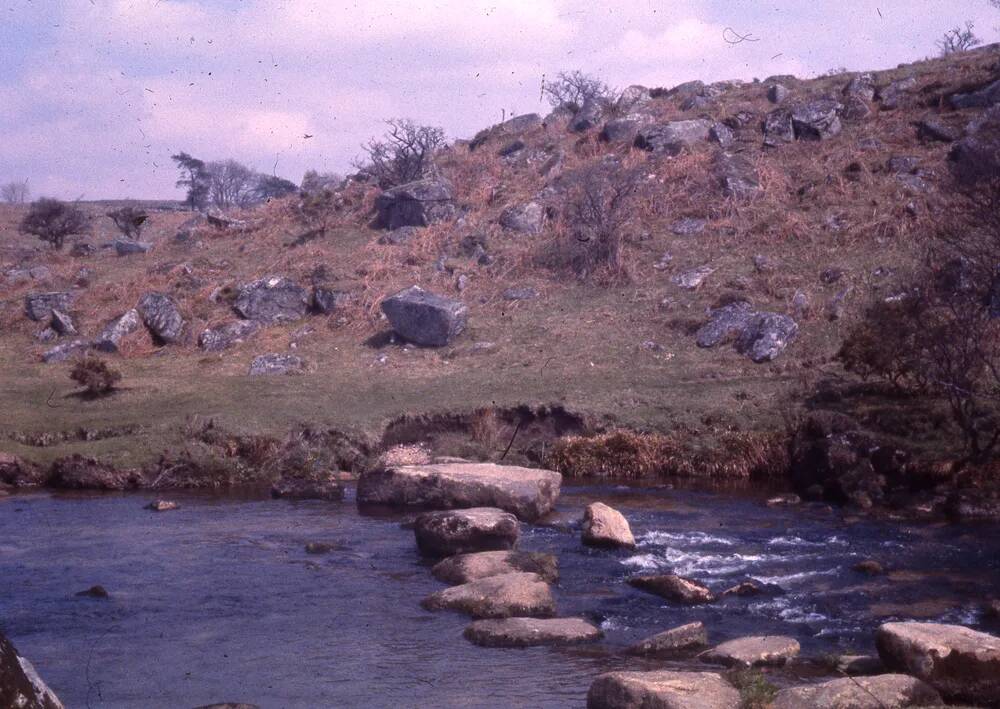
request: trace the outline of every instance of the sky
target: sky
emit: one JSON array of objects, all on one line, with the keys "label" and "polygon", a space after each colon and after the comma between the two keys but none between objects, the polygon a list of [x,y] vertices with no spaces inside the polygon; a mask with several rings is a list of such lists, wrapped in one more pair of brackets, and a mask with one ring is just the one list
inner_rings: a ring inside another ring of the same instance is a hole
[{"label": "sky", "polygon": [[754,79],[782,73],[808,77],[841,67],[851,70],[882,69],[936,54],[935,42],[947,29],[971,19],[984,43],[1000,39],[1000,11],[985,0],[629,0],[601,3],[585,0],[439,0],[435,2],[379,0],[0,0],[0,183],[27,179],[33,195],[75,199],[182,199],[170,155],[182,150],[206,160],[234,158],[261,172],[299,181],[306,169],[347,173],[365,140],[381,132],[385,118],[404,117],[443,128],[450,139],[467,137],[511,114],[548,111],[540,93],[543,80],[578,68],[619,87],[637,84],[668,87],[689,80]]}]

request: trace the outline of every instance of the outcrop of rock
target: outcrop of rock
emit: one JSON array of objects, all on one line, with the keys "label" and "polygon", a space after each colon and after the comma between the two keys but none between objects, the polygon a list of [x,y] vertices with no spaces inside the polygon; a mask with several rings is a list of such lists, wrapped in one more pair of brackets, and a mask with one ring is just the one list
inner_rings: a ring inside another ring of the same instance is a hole
[{"label": "outcrop of rock", "polygon": [[283,476],[272,485],[271,496],[275,498],[298,500],[313,500],[336,501],[342,500],[344,495],[344,489],[342,485],[331,477],[317,479],[287,476]]},{"label": "outcrop of rock", "polygon": [[764,139],[764,145],[768,147],[778,147],[795,141],[795,135],[791,112],[785,109],[776,109],[765,116],[763,127]]},{"label": "outcrop of rock", "polygon": [[740,693],[718,674],[703,672],[678,672],[665,670],[648,672],[614,672],[599,675],[588,690],[587,709],[732,709],[741,705]]},{"label": "outcrop of rock", "polygon": [[435,593],[423,599],[422,606],[428,610],[448,609],[463,612],[475,618],[552,617],[555,611],[555,604],[549,586],[539,576],[529,573],[513,573],[476,580],[469,583],[451,587]]},{"label": "outcrop of rock", "polygon": [[882,88],[877,91],[877,96],[882,110],[894,110],[900,107],[907,99],[909,95],[918,83],[914,77],[908,77],[903,79],[895,81]]},{"label": "outcrop of rock", "polygon": [[444,464],[397,466],[363,473],[358,480],[358,503],[429,509],[449,509],[479,507],[495,507],[512,513],[522,520],[533,521],[552,510],[559,495],[562,477],[559,473],[547,470],[481,463],[450,463]]},{"label": "outcrop of rock", "polygon": [[132,471],[123,471],[111,468],[94,459],[75,454],[75,455],[56,460],[52,465],[48,482],[51,487],[66,489],[82,489],[114,491],[137,487],[140,482],[138,475]]},{"label": "outcrop of rock", "polygon": [[270,353],[257,356],[251,362],[248,374],[252,376],[291,375],[304,373],[306,366],[305,360],[296,355],[278,353]]},{"label": "outcrop of rock", "polygon": [[146,242],[142,242],[123,239],[116,239],[114,242],[114,247],[117,255],[121,257],[138,254],[145,254],[152,248],[152,244]]},{"label": "outcrop of rock", "polygon": [[949,97],[949,102],[954,109],[987,108],[996,105],[1000,102],[1000,80],[997,80],[978,90],[970,93],[955,94]]},{"label": "outcrop of rock", "polygon": [[583,519],[583,525],[581,537],[584,544],[591,546],[607,548],[635,548],[635,540],[627,520],[620,512],[603,503],[597,502],[587,506]]},{"label": "outcrop of rock", "polygon": [[674,121],[646,126],[638,131],[635,140],[635,146],[648,151],[675,156],[694,145],[709,140],[712,122],[701,119],[693,120]]},{"label": "outcrop of rock", "polygon": [[69,311],[73,298],[72,292],[48,292],[46,293],[35,293],[25,296],[25,314],[31,321],[42,322],[51,320],[53,309],[65,312]]},{"label": "outcrop of rock", "polygon": [[378,226],[390,230],[405,226],[415,226],[422,227],[451,218],[455,211],[452,187],[446,180],[439,178],[427,178],[391,188],[378,195],[375,201]]},{"label": "outcrop of rock", "polygon": [[741,155],[735,155],[721,152],[713,161],[713,173],[720,186],[724,196],[739,199],[749,198],[758,194],[761,190],[759,175],[757,169],[749,159]]},{"label": "outcrop of rock", "polygon": [[106,324],[93,342],[93,347],[101,351],[112,353],[117,352],[123,339],[138,330],[142,322],[140,314],[136,309],[132,309]]},{"label": "outcrop of rock", "polygon": [[957,625],[914,622],[884,623],[876,633],[876,643],[881,659],[890,670],[910,674],[930,684],[947,699],[991,706],[1000,705],[1000,638]]},{"label": "outcrop of rock", "polygon": [[661,632],[643,640],[628,648],[629,654],[653,657],[671,657],[682,651],[702,647],[708,644],[707,632],[702,622],[694,622]]},{"label": "outcrop of rock", "polygon": [[454,555],[439,562],[432,568],[432,574],[440,581],[454,585],[466,583],[483,578],[518,572],[535,573],[547,582],[555,582],[558,578],[558,560],[554,555],[539,552],[497,551],[487,551]]},{"label": "outcrop of rock", "polygon": [[343,309],[347,305],[351,302],[352,297],[350,293],[345,291],[340,291],[322,287],[316,287],[313,292],[313,307],[316,312],[328,315]]},{"label": "outcrop of rock", "polygon": [[504,210],[500,216],[499,223],[503,228],[513,232],[537,235],[541,233],[545,214],[543,206],[536,202],[530,202],[523,204],[513,205]]},{"label": "outcrop of rock", "polygon": [[0,706],[15,709],[63,709],[63,705],[53,692],[42,680],[29,661],[20,656],[13,644],[2,634],[0,634]]},{"label": "outcrop of rock", "polygon": [[843,678],[815,685],[781,690],[770,705],[771,709],[891,709],[904,709],[908,707],[941,706],[941,698],[933,688],[918,679],[903,674],[887,674],[873,677]]},{"label": "outcrop of rock", "polygon": [[634,587],[684,605],[693,605],[710,603],[715,600],[714,594],[705,586],[693,580],[672,574],[653,574],[651,575],[639,575],[630,577],[627,582]]},{"label": "outcrop of rock", "polygon": [[635,140],[639,129],[650,122],[649,118],[638,116],[627,116],[627,117],[608,120],[601,131],[600,138],[608,143],[615,143],[632,144]]},{"label": "outcrop of rock", "polygon": [[551,646],[577,644],[596,641],[604,635],[598,628],[581,618],[534,618],[512,617],[503,619],[488,619],[475,621],[466,628],[463,634],[466,639],[477,645],[488,647],[518,647]]},{"label": "outcrop of rock", "polygon": [[576,112],[573,117],[570,123],[570,129],[574,132],[584,132],[596,126],[601,120],[603,113],[603,106],[600,100],[596,98],[587,98]]},{"label": "outcrop of rock", "polygon": [[200,335],[198,341],[200,348],[207,352],[219,352],[241,343],[258,331],[261,325],[251,320],[239,320],[204,330]]},{"label": "outcrop of rock", "polygon": [[832,99],[817,99],[803,104],[792,109],[791,115],[795,136],[801,140],[824,140],[838,135],[843,129],[838,115],[844,106],[837,101]]},{"label": "outcrop of rock", "polygon": [[155,339],[162,344],[170,344],[178,342],[182,338],[185,322],[175,302],[169,296],[159,293],[147,293],[140,299],[136,309],[141,316],[146,326],[152,333]]},{"label": "outcrop of rock", "polygon": [[489,140],[515,136],[542,126],[542,119],[537,113],[516,116],[504,122],[482,131],[469,143],[469,149],[473,151]]},{"label": "outcrop of rock", "polygon": [[243,318],[265,324],[273,324],[283,322],[294,322],[304,317],[308,312],[310,301],[307,291],[289,279],[278,276],[269,276],[241,286],[233,306],[235,311]]},{"label": "outcrop of rock", "polygon": [[449,344],[464,331],[467,321],[468,310],[466,305],[458,301],[434,294],[415,285],[384,299],[380,305],[394,332],[404,339],[415,344],[430,347],[441,347]]},{"label": "outcrop of rock", "polygon": [[797,640],[791,637],[772,635],[774,636],[758,636],[739,638],[720,644],[701,656],[704,661],[718,663],[728,666],[745,667],[782,665],[790,658],[797,656],[801,650]]},{"label": "outcrop of rock", "polygon": [[756,312],[748,302],[735,302],[713,310],[710,314],[710,320],[696,332],[696,344],[703,348],[711,348],[724,343],[733,341],[739,337],[756,315]]},{"label": "outcrop of rock", "polygon": [[990,109],[970,124],[966,136],[954,144],[949,156],[955,174],[964,183],[973,184],[997,174],[1000,169],[1000,107],[995,107]]},{"label": "outcrop of rock", "polygon": [[519,522],[514,515],[499,509],[486,507],[440,511],[421,514],[416,520],[414,530],[418,548],[424,556],[441,557],[474,552],[511,550],[517,543],[520,532]]}]

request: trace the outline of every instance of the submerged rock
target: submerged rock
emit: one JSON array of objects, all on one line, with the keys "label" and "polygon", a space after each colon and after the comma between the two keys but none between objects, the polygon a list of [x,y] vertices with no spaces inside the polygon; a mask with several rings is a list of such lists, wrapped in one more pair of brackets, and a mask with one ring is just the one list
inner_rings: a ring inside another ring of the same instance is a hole
[{"label": "submerged rock", "polygon": [[448,509],[478,507],[496,507],[514,514],[522,520],[533,521],[552,510],[559,495],[562,478],[560,474],[549,470],[497,465],[486,463],[451,463],[445,464],[398,466],[363,473],[358,482],[358,504],[382,504],[397,507],[411,507],[429,509]]},{"label": "submerged rock", "polygon": [[49,687],[44,683],[28,660],[20,656],[16,647],[0,632],[0,706],[15,709],[63,709],[63,705]]},{"label": "submerged rock", "polygon": [[658,633],[628,648],[628,654],[655,657],[671,657],[682,651],[705,646],[708,644],[707,632],[702,622],[694,622]]},{"label": "submerged rock", "polygon": [[146,505],[144,509],[156,512],[170,511],[179,509],[179,504],[173,501],[165,500],[155,500]]},{"label": "submerged rock", "polygon": [[790,658],[797,656],[801,650],[797,640],[791,637],[772,635],[774,636],[758,636],[739,638],[720,644],[702,656],[703,660],[730,666],[745,667],[771,665],[782,665]]},{"label": "submerged rock", "polygon": [[535,573],[548,582],[558,581],[558,560],[554,555],[539,552],[497,551],[480,552],[459,554],[447,558],[437,563],[432,570],[434,577],[446,583],[457,585],[483,578],[518,572]]},{"label": "submerged rock", "polygon": [[928,683],[949,700],[992,705],[1000,704],[1000,638],[957,625],[917,622],[895,622],[883,624],[876,632],[876,643],[880,657],[890,670],[911,674]]},{"label": "submerged rock", "polygon": [[424,513],[417,517],[414,529],[418,548],[423,555],[440,557],[473,552],[511,550],[519,540],[520,528],[517,518],[511,514],[495,508],[475,508]]},{"label": "submerged rock", "polygon": [[75,595],[79,597],[88,597],[102,599],[107,599],[111,597],[109,593],[102,585],[95,585],[83,591],[78,591]]},{"label": "submerged rock", "polygon": [[430,595],[422,601],[422,606],[428,610],[450,609],[466,613],[475,618],[544,617],[554,616],[555,606],[549,585],[534,573],[512,573],[477,580],[469,583],[451,587]]},{"label": "submerged rock", "polygon": [[940,706],[941,698],[935,690],[918,679],[900,674],[888,674],[874,677],[848,677],[809,686],[784,689],[778,693],[770,709],[904,709],[908,707],[921,707]]},{"label": "submerged rock", "polygon": [[647,672],[613,672],[599,675],[588,690],[587,709],[733,709],[741,705],[740,693],[717,673],[699,672],[679,672],[662,670]]},{"label": "submerged rock", "polygon": [[635,548],[635,540],[627,520],[620,512],[603,503],[598,502],[590,504],[586,509],[583,520],[582,539],[583,543],[590,546],[612,548]]},{"label": "submerged rock", "polygon": [[710,603],[715,600],[714,594],[705,586],[691,579],[672,574],[635,575],[627,580],[629,584],[639,589],[685,605],[693,605]]},{"label": "submerged rock", "polygon": [[603,634],[599,629],[581,618],[555,618],[551,619],[512,617],[503,619],[490,619],[475,621],[465,629],[463,636],[474,644],[489,647],[523,647],[565,645],[592,642],[601,638]]},{"label": "submerged rock", "polygon": [[418,286],[413,286],[384,299],[380,305],[394,332],[404,339],[418,345],[430,347],[441,347],[449,344],[464,331],[467,320],[468,309],[463,303],[428,292]]}]

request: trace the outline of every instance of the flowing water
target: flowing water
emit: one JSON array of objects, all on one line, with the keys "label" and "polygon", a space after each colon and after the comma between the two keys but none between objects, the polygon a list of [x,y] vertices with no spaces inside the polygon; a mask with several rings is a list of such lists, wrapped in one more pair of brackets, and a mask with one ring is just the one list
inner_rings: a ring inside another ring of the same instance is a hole
[{"label": "flowing water", "polygon": [[[799,638],[805,655],[873,651],[872,631],[882,620],[906,618],[962,623],[993,632],[1000,628],[980,615],[979,605],[1000,587],[1000,536],[995,528],[936,526],[850,520],[820,506],[770,509],[752,495],[671,490],[565,486],[555,524],[525,528],[521,547],[559,555],[562,578],[555,592],[560,615],[583,615],[602,625],[607,638],[597,645],[558,649],[487,649],[470,645],[460,634],[469,620],[455,613],[422,611],[419,599],[441,587],[418,557],[403,514],[359,514],[351,498],[340,504],[179,495],[182,509],[162,514],[143,510],[151,495],[56,496],[39,493],[0,500],[0,625],[69,707],[191,707],[212,702],[247,701],[266,707],[580,707],[593,676],[610,669],[656,666],[625,657],[620,650],[641,638],[685,622],[704,620],[713,642],[748,634],[783,633]],[[749,576],[782,587],[783,595],[726,599],[710,606],[683,609],[624,584],[629,573],[655,569],[696,577],[719,591]],[[580,546],[576,521],[584,504],[600,498],[628,515],[640,546],[633,552],[596,551]],[[874,578],[850,569],[866,557],[880,560],[891,572]],[[309,541],[336,542],[338,549],[321,557],[304,553]],[[110,599],[79,598],[74,593],[98,583],[108,588]]]}]

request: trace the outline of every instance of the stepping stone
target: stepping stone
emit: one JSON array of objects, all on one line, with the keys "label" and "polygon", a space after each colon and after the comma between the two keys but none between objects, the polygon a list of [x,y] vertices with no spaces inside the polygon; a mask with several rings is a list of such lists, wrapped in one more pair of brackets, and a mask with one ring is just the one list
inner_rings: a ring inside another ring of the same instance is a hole
[{"label": "stepping stone", "polygon": [[504,619],[490,619],[475,621],[464,630],[464,637],[475,644],[488,647],[526,647],[546,645],[564,645],[591,642],[599,639],[604,635],[599,629],[581,618],[558,618],[548,619],[513,617]]}]

